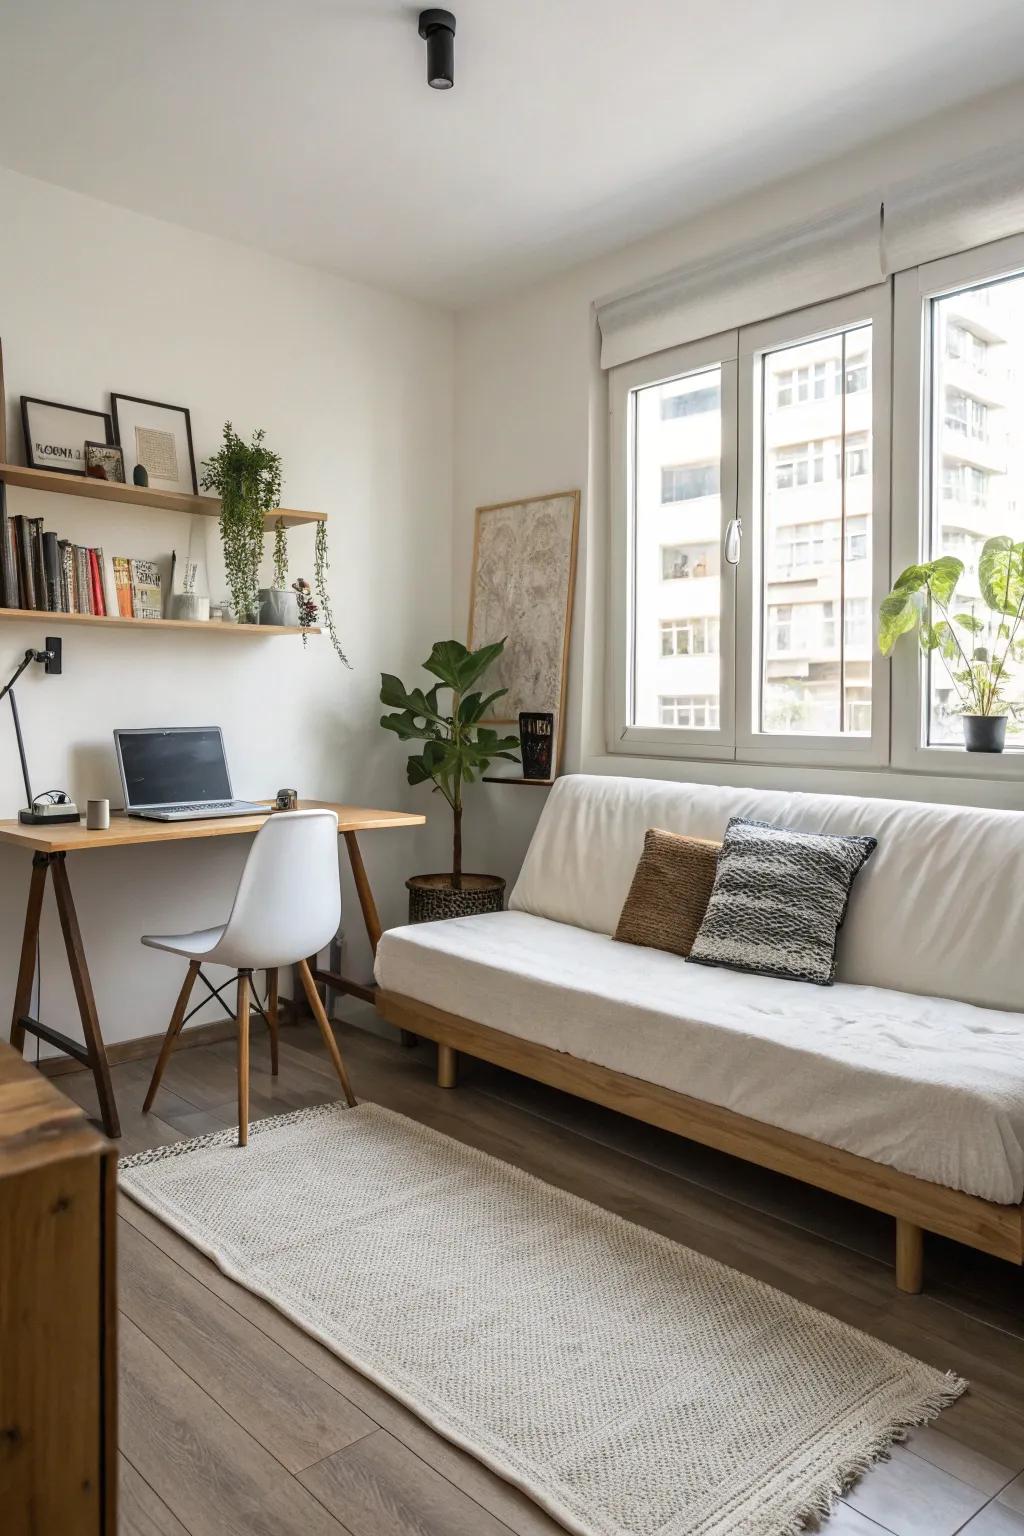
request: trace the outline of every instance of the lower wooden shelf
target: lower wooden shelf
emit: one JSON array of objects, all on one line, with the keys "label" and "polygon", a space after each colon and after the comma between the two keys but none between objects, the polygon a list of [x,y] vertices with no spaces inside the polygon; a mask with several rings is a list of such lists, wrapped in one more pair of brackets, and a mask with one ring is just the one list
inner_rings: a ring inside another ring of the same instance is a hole
[{"label": "lower wooden shelf", "polygon": [[[0,621],[27,621],[51,627],[72,624],[94,625],[117,629],[164,629],[202,631],[213,634],[235,635],[266,638],[287,635],[301,635],[303,631],[300,626],[280,626],[228,623],[221,621],[128,618],[76,613],[0,608]],[[304,633],[319,634],[320,628],[312,625]]]}]

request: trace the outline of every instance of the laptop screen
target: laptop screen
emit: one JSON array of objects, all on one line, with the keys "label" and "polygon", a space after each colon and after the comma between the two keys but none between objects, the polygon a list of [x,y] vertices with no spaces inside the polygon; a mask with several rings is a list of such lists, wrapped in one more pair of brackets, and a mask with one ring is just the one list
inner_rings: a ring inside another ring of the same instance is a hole
[{"label": "laptop screen", "polygon": [[217,727],[191,729],[120,731],[116,733],[126,797],[126,808],[198,803],[232,798],[221,732]]}]

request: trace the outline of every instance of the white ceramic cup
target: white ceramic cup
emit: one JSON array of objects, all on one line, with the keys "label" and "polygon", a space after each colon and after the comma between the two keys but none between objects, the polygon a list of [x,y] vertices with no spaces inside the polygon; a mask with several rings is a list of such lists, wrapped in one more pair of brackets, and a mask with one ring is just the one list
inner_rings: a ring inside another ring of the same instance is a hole
[{"label": "white ceramic cup", "polygon": [[110,803],[108,799],[89,799],[87,803],[86,820],[86,827],[90,830],[105,830],[109,828],[110,822]]}]

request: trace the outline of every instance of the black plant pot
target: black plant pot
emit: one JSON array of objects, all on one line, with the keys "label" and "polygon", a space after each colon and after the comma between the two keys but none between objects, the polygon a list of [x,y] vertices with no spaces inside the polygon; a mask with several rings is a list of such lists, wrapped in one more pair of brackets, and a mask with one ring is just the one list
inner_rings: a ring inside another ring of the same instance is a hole
[{"label": "black plant pot", "polygon": [[409,923],[415,923],[475,915],[503,910],[506,881],[499,876],[464,873],[462,877],[462,888],[456,891],[453,887],[451,874],[433,874],[414,876],[406,881],[409,897]]},{"label": "black plant pot", "polygon": [[1006,716],[988,715],[990,716],[966,714],[962,716],[965,746],[968,752],[1000,753],[1004,750],[1006,727]]}]

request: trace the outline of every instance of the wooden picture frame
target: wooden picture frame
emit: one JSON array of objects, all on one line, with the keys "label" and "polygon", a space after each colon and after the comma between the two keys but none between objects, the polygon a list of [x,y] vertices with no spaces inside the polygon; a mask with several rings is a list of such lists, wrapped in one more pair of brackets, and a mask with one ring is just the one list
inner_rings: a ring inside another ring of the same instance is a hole
[{"label": "wooden picture frame", "polygon": [[[116,443],[100,443],[87,440],[84,445],[87,476],[113,484],[125,484],[126,480],[123,449]],[[109,467],[115,467],[120,473],[109,474]],[[101,474],[96,473],[97,468],[101,468],[105,471]]]},{"label": "wooden picture frame", "polygon": [[514,589],[521,581],[524,571],[509,571],[508,576],[512,599],[499,625],[509,640],[505,653],[488,673],[489,687],[509,686],[510,691],[500,703],[502,713],[485,717],[486,723],[517,725],[520,711],[550,710],[556,715],[555,750],[552,778],[561,771],[564,743],[568,673],[579,536],[580,490],[573,489],[480,506],[475,511],[468,633],[468,644],[471,649],[504,637],[498,633],[484,633],[482,582],[485,578],[484,529],[487,521],[513,514],[531,509],[536,516],[547,505],[554,515],[569,516],[567,540],[560,552],[563,561],[564,591],[552,589],[547,598],[550,608],[548,619],[561,632],[557,639],[557,677],[552,686],[550,698],[538,697],[532,692],[524,692],[516,681],[509,683],[509,661],[514,668],[518,651],[529,652],[531,639],[526,633],[522,604],[514,599]]},{"label": "wooden picture frame", "polygon": [[[110,444],[114,441],[111,417],[106,412],[23,395],[20,400],[25,449],[26,467],[86,478],[84,443],[89,440]],[[38,427],[50,429],[40,433],[46,441],[41,453],[37,453],[34,443],[33,416]],[[83,426],[79,437],[75,418],[89,418],[92,428]],[[61,417],[73,418],[65,422]]]},{"label": "wooden picture frame", "polygon": [[[189,408],[125,394],[111,392],[114,429],[113,441],[123,449],[126,480],[131,481],[136,466],[142,462],[147,470],[151,488],[198,496],[198,485]],[[139,457],[136,442],[126,442],[124,438],[139,429],[175,439],[175,449],[179,446],[187,451],[187,466],[179,464],[175,453],[175,475],[164,475],[159,472],[160,466]]]}]

